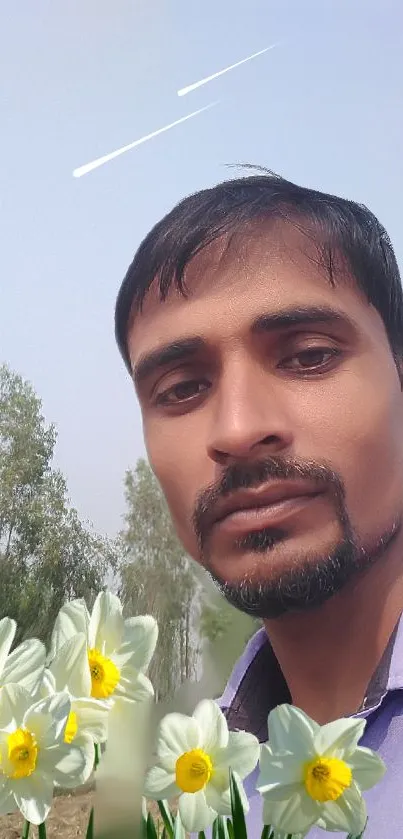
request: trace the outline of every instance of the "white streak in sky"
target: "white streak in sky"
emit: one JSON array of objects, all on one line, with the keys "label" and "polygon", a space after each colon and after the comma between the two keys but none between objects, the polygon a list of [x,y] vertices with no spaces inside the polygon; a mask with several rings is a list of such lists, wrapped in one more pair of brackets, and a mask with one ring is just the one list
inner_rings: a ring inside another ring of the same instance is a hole
[{"label": "white streak in sky", "polygon": [[279,44],[275,43],[251,55],[246,58],[231,65],[207,77],[181,89],[177,91],[177,96],[184,96],[196,89],[206,84],[224,74],[259,56],[276,47]]},{"label": "white streak in sky", "polygon": [[79,167],[73,171],[73,177],[78,178],[88,173],[119,156],[132,149],[171,129],[176,126],[181,124],[218,104],[218,102],[214,102],[189,114],[127,145],[117,150],[103,156],[89,163]]}]

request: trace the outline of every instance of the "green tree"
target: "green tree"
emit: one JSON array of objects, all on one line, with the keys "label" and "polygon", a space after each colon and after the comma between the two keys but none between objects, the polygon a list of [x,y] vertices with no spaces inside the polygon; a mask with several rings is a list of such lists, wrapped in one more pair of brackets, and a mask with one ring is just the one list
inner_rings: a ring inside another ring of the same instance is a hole
[{"label": "green tree", "polygon": [[46,425],[42,412],[41,402],[30,384],[9,369],[6,365],[1,365],[0,371],[0,618],[7,614],[18,622],[17,640],[34,634],[47,641],[58,609],[67,598],[84,597],[90,606],[117,560],[117,549],[115,544],[98,536],[81,523],[76,511],[69,503],[65,479],[59,470],[52,468],[52,458],[57,435],[53,425]]},{"label": "green tree", "polygon": [[127,509],[122,537],[125,557],[121,569],[121,597],[127,614],[152,614],[158,622],[160,633],[156,652],[150,666],[150,674],[159,700],[172,696],[181,683],[194,677],[198,650],[198,637],[195,622],[195,609],[199,587],[192,562],[187,556],[175,533],[165,498],[148,464],[144,459],[140,459],[134,470],[127,471],[125,479],[125,493]]}]

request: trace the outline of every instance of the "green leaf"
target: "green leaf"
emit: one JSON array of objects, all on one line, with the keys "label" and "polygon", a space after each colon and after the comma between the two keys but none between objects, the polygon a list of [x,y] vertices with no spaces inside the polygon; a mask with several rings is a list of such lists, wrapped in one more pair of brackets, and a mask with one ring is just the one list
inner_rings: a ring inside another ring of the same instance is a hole
[{"label": "green leaf", "polygon": [[248,839],[244,812],[241,798],[238,785],[235,777],[231,770],[230,775],[230,785],[231,803],[232,819],[234,834],[234,839]]},{"label": "green leaf", "polygon": [[235,839],[234,831],[232,823],[230,819],[228,817],[226,822],[227,826],[227,830],[229,838],[230,839]]},{"label": "green leaf", "polygon": [[179,812],[178,812],[175,820],[174,833],[174,839],[186,839],[186,836],[184,828],[182,824]]},{"label": "green leaf", "polygon": [[212,839],[229,839],[226,822],[223,816],[217,816],[213,823],[212,830]]},{"label": "green leaf", "polygon": [[160,800],[157,802],[167,835],[169,839],[173,839],[174,835],[174,821],[166,802],[162,800]]},{"label": "green leaf", "polygon": [[206,836],[204,831],[199,831],[198,835],[198,839],[206,839]]},{"label": "green leaf", "polygon": [[31,823],[27,820],[25,820],[22,833],[21,839],[28,839],[29,836]]},{"label": "green leaf", "polygon": [[226,821],[224,817],[223,816],[219,816],[217,820],[218,830],[218,839],[229,839],[228,834]]},{"label": "green leaf", "polygon": [[94,835],[94,808],[92,808],[90,813],[89,820],[86,833],[86,839],[93,839]]},{"label": "green leaf", "polygon": [[262,832],[261,837],[261,839],[273,839],[274,835],[274,831],[272,829],[270,825],[265,825]]},{"label": "green leaf", "polygon": [[157,831],[151,813],[148,813],[147,822],[147,839],[158,839]]}]

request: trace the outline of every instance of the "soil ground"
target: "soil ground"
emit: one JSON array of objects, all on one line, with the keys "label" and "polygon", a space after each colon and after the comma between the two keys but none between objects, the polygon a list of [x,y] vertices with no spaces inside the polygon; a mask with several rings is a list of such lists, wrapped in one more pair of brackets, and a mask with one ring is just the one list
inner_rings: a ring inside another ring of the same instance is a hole
[{"label": "soil ground", "polygon": [[[84,788],[72,794],[63,794],[54,798],[52,809],[46,822],[47,839],[85,839],[86,831],[90,813],[94,800],[95,793],[93,789]],[[23,824],[23,819],[18,811],[12,815],[0,817],[0,839],[21,839]],[[37,839],[37,828],[31,827],[29,839]],[[155,807],[155,815],[157,816],[157,808]],[[154,810],[153,803],[150,808]]]},{"label": "soil ground", "polygon": [[[48,839],[84,839],[94,796],[94,791],[85,791],[80,794],[59,796],[55,798],[52,808],[46,823]],[[0,839],[21,839],[23,820],[19,812],[11,815],[0,817]],[[31,828],[30,839],[37,839],[37,828]]]}]

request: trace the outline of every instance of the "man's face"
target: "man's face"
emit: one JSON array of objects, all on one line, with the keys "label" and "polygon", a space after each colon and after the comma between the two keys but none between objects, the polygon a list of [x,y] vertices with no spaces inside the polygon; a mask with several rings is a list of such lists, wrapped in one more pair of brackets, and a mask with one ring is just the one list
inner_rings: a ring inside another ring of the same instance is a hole
[{"label": "man's face", "polygon": [[297,230],[277,227],[268,232],[256,231],[234,242],[219,241],[200,253],[189,265],[186,274],[187,299],[173,289],[163,304],[153,286],[129,331],[129,349],[143,417],[144,432],[150,463],[164,491],[177,532],[188,553],[209,571],[233,604],[265,617],[320,602],[344,584],[355,569],[376,557],[400,527],[403,493],[403,400],[399,377],[381,318],[341,268],[334,288],[319,263],[315,247]]}]

